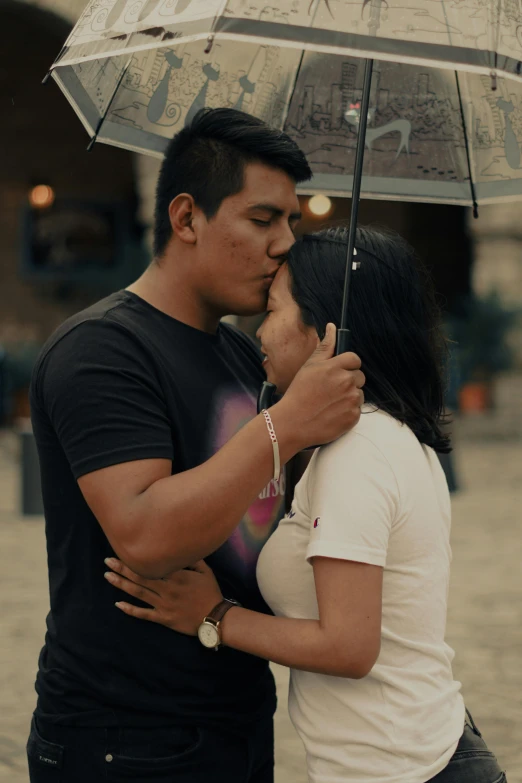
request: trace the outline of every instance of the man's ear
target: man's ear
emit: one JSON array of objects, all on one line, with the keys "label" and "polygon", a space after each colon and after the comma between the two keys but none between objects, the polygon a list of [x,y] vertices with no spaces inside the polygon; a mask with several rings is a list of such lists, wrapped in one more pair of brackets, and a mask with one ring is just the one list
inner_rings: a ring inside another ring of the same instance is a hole
[{"label": "man's ear", "polygon": [[184,193],[177,196],[171,202],[169,206],[169,218],[173,234],[186,244],[195,244],[197,240],[195,228],[193,223],[196,210],[197,209],[193,198],[191,195]]}]

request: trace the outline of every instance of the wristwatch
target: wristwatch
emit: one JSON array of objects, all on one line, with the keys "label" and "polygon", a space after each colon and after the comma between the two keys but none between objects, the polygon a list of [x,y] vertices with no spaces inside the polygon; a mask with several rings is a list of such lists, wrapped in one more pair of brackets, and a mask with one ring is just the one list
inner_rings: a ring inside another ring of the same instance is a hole
[{"label": "wristwatch", "polygon": [[242,606],[237,601],[230,599],[223,599],[211,612],[208,616],[205,617],[198,630],[198,637],[203,646],[209,649],[213,649],[216,651],[220,648],[221,644],[220,624],[227,611],[233,606]]}]

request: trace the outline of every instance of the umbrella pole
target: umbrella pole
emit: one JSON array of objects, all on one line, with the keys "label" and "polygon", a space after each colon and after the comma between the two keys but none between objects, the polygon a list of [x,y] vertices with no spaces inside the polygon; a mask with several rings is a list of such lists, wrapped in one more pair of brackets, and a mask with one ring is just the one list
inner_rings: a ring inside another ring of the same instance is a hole
[{"label": "umbrella pole", "polygon": [[337,333],[336,355],[351,350],[351,334],[347,326],[349,300],[351,279],[353,268],[356,231],[357,226],[365,144],[366,133],[373,65],[373,59],[366,59],[365,64],[363,90],[359,123],[353,179],[351,213],[349,230],[346,271],[345,276],[341,323]]},{"label": "umbrella pole", "polygon": [[[350,223],[347,258],[347,264],[344,288],[341,325],[337,332],[336,355],[350,350],[350,331],[346,328],[351,276],[353,264],[355,241],[355,235],[357,224],[363,164],[364,159],[365,141],[373,64],[373,59],[365,60],[365,67],[360,121],[358,131],[355,166],[353,180],[351,218]],[[281,397],[277,392],[276,386],[270,382],[265,381],[259,394],[257,402],[257,412],[267,409],[277,402]]]}]

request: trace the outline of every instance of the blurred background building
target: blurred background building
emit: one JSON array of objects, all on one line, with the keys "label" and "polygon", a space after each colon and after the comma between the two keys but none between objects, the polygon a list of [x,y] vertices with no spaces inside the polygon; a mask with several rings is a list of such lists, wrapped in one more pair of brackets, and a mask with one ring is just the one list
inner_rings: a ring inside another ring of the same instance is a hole
[{"label": "blurred background building", "polygon": [[[44,88],[40,83],[84,6],[86,0],[3,0],[1,7],[0,88],[3,109],[0,136],[0,423],[9,424],[28,416],[27,388],[34,359],[46,338],[65,318],[106,294],[131,282],[149,261],[155,184],[159,165],[156,160],[100,144],[87,154],[87,134],[52,80]],[[449,336],[454,339],[447,406],[462,413],[462,434],[503,437],[522,436],[522,332],[516,316],[522,307],[522,225],[520,204],[481,207],[478,221],[471,218],[471,210],[462,207],[366,200],[361,204],[360,221],[391,227],[408,239],[431,270],[444,308]],[[305,233],[348,218],[350,200],[301,197],[304,219],[299,229]],[[239,319],[239,326],[253,335],[260,319]],[[325,118],[313,115],[313,121],[320,124]]]}]

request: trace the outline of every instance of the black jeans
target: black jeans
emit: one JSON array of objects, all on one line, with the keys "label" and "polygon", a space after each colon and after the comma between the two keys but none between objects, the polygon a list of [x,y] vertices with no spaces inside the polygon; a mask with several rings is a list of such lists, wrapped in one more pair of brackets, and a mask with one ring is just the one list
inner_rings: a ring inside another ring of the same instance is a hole
[{"label": "black jeans", "polygon": [[131,780],[137,783],[236,783],[273,783],[274,753],[272,718],[253,726],[248,738],[212,728],[202,728],[195,726],[174,726],[167,728],[125,729],[80,728],[56,725],[33,716],[27,750],[31,783],[126,783]]},{"label": "black jeans", "polygon": [[506,775],[501,769],[494,754],[489,750],[471,716],[468,711],[465,728],[456,750],[449,763],[441,772],[427,783],[507,783]]}]

